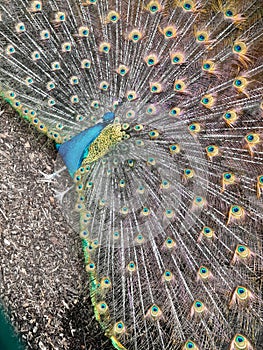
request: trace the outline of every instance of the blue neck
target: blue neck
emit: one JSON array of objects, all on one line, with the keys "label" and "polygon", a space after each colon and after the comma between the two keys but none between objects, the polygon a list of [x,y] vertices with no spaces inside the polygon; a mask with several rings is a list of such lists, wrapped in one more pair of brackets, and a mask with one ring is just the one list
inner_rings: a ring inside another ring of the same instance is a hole
[{"label": "blue neck", "polygon": [[63,160],[68,169],[70,175],[73,177],[75,172],[78,170],[81,165],[83,160],[88,154],[90,146],[93,142],[100,134],[103,129],[113,121],[115,117],[114,113],[108,112],[103,117],[103,122],[97,124],[83,131],[68,141],[60,145],[56,145],[57,149]]}]

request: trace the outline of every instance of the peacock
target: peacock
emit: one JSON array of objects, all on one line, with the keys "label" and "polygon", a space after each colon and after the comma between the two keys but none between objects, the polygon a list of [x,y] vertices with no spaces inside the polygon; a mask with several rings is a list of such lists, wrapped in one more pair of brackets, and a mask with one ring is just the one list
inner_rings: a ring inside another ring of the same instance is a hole
[{"label": "peacock", "polygon": [[56,196],[81,239],[90,293],[96,319],[117,350],[141,350],[243,350],[262,349],[263,307],[262,287],[263,265],[262,239],[263,235],[263,65],[262,54],[263,32],[263,0],[4,0],[0,0],[0,96],[23,118],[53,140],[58,153],[57,167],[53,174],[42,174],[44,181],[50,181],[56,191]]}]

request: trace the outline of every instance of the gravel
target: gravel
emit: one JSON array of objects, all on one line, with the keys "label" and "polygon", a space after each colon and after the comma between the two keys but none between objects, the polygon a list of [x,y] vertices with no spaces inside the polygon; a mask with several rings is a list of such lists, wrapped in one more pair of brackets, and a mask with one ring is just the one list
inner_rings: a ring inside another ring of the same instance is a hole
[{"label": "gravel", "polygon": [[40,171],[47,173],[52,173],[55,164],[56,154],[53,143],[20,118],[6,105],[1,105],[4,112],[0,117],[0,267],[0,297],[6,310],[17,330],[21,335],[27,349],[38,349],[43,350],[56,349],[60,350],[99,349],[113,349],[110,340],[104,336],[93,315],[93,310],[88,294],[87,276],[85,272],[80,240],[77,233],[70,227],[54,197],[50,184],[41,181]]}]

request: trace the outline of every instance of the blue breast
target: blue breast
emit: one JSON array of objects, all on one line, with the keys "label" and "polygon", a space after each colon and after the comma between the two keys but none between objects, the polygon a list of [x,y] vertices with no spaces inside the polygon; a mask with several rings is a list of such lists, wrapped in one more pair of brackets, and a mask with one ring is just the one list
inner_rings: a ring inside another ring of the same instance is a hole
[{"label": "blue breast", "polygon": [[95,125],[83,131],[68,141],[62,144],[57,146],[58,151],[67,167],[72,178],[77,170],[78,170],[81,165],[84,158],[88,155],[89,147],[93,142],[100,134],[103,129],[113,121],[115,117],[114,113],[108,112],[103,117],[103,122]]}]

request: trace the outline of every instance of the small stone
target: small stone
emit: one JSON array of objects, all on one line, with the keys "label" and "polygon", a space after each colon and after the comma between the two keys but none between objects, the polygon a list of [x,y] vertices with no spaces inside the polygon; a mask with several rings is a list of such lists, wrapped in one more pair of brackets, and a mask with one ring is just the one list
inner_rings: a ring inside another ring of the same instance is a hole
[{"label": "small stone", "polygon": [[43,341],[39,341],[39,345],[38,343],[40,350],[47,350],[46,346],[41,342]]},{"label": "small stone", "polygon": [[11,242],[7,239],[5,237],[4,242],[4,243],[6,246],[10,246],[11,244]]}]

